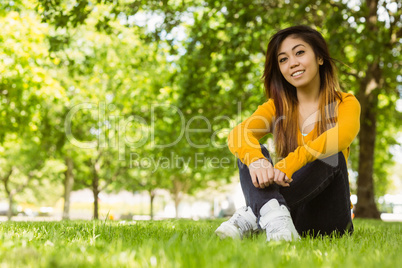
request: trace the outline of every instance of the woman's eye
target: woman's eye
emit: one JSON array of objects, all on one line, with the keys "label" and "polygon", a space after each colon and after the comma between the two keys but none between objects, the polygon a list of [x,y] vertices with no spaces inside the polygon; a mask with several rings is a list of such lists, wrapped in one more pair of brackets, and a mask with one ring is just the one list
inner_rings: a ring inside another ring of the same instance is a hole
[{"label": "woman's eye", "polygon": [[296,55],[300,55],[304,54],[305,51],[301,50],[297,52],[296,51]]},{"label": "woman's eye", "polygon": [[279,63],[281,63],[285,61],[286,61],[287,58],[281,58],[280,60],[279,58]]}]

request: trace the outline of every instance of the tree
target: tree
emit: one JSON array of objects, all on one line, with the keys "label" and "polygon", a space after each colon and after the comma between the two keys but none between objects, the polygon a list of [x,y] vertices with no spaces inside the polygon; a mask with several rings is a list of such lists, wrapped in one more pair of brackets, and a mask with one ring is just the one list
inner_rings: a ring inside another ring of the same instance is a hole
[{"label": "tree", "polygon": [[[401,64],[401,15],[402,5],[399,1],[385,0],[368,0],[357,3],[353,2],[305,0],[295,3],[288,1],[179,1],[151,1],[142,2],[104,1],[102,7],[109,10],[97,19],[98,30],[107,33],[112,31],[115,18],[128,18],[137,14],[160,18],[163,22],[150,29],[138,23],[126,23],[127,29],[135,29],[144,42],[154,45],[154,50],[169,49],[169,57],[176,60],[170,65],[175,70],[169,80],[160,80],[150,88],[150,95],[155,97],[164,95],[189,118],[194,118],[200,115],[213,122],[217,114],[233,118],[237,113],[237,103],[242,103],[246,115],[263,101],[262,94],[262,86],[257,87],[263,66],[264,53],[268,39],[276,30],[290,25],[288,17],[293,24],[304,24],[311,25],[323,33],[328,41],[333,57],[347,64],[338,63],[342,88],[356,94],[362,106],[361,129],[358,140],[360,144],[354,143],[351,157],[352,167],[359,171],[358,187],[357,191],[359,200],[356,209],[356,216],[375,218],[379,216],[375,203],[374,185],[386,185],[387,164],[392,162],[388,151],[389,145],[396,142],[392,137],[398,129],[397,125],[402,116],[395,110],[395,104],[400,95],[397,89],[401,82],[397,80]],[[72,29],[89,21],[90,13],[95,11],[86,2],[69,9],[41,0],[38,10],[44,19],[57,27]],[[164,129],[163,123],[159,125],[158,133],[174,136],[179,130],[179,120],[170,120],[171,129]],[[229,156],[229,152],[216,147],[211,146],[202,150],[220,157]],[[170,149],[183,155],[183,150],[192,148],[188,143]],[[216,122],[222,130],[230,128],[233,121],[229,120]],[[194,135],[202,142],[211,137],[211,133],[204,132]],[[165,94],[158,94],[159,89],[164,87],[156,87],[162,81],[168,85]],[[185,38],[180,39],[173,33],[184,30]],[[202,124],[202,118],[197,121]]]},{"label": "tree", "polygon": [[4,190],[9,200],[11,210],[16,195],[29,188],[34,180],[40,186],[42,180],[47,180],[43,177],[46,160],[50,159],[45,156],[49,149],[45,144],[46,136],[40,131],[43,115],[40,108],[44,106],[51,105],[58,101],[64,93],[57,81],[53,77],[54,73],[52,70],[53,64],[48,57],[47,47],[43,46],[47,29],[31,11],[24,9],[21,5],[21,1],[17,1],[14,8],[20,12],[11,11],[6,14],[1,13],[0,21],[4,28],[0,35],[0,40],[6,45],[0,46],[0,50],[5,60],[1,63],[0,90],[0,115],[1,119],[0,144],[4,154],[1,156],[4,172],[2,179]]},{"label": "tree", "polygon": [[[374,185],[373,181],[376,140],[378,131],[377,122],[381,111],[379,105],[380,97],[384,91],[392,96],[398,96],[396,85],[396,77],[395,70],[401,69],[401,56],[400,41],[402,37],[402,29],[401,25],[402,21],[401,3],[399,3],[399,11],[393,12],[386,7],[390,22],[389,28],[379,25],[379,0],[367,0],[367,7],[365,31],[368,38],[373,44],[372,48],[379,48],[381,52],[373,56],[367,67],[365,76],[362,80],[359,88],[358,95],[362,108],[362,122],[359,137],[360,147],[358,187],[357,190],[358,202],[356,206],[356,216],[370,218],[380,218],[374,200]],[[393,78],[387,81],[385,74],[391,74]],[[395,59],[394,54],[399,55],[399,61]],[[390,108],[396,112],[394,103]],[[391,143],[396,144],[395,139]],[[396,46],[399,42],[399,48]],[[401,119],[401,116],[395,115]],[[389,142],[387,147],[389,148]]]},{"label": "tree", "polygon": [[[398,123],[401,119],[401,114],[395,109],[396,101],[400,96],[398,89],[398,71],[401,67],[401,48],[400,41],[402,37],[401,3],[394,1],[367,0],[362,2],[360,6],[349,6],[338,4],[331,5],[337,12],[328,23],[329,34],[333,39],[333,47],[343,47],[336,54],[348,65],[341,66],[342,80],[344,86],[351,85],[361,105],[361,128],[359,134],[359,151],[357,168],[358,174],[357,191],[358,201],[355,213],[357,217],[380,218],[375,201],[375,184],[383,190],[389,176],[388,169],[393,165],[389,151],[389,146],[396,143],[394,136],[398,129]],[[344,10],[344,14],[340,14],[339,10]]]},{"label": "tree", "polygon": [[[401,23],[401,3],[394,1],[363,1],[359,7],[337,2],[322,3],[317,1],[304,1],[297,3],[281,3],[271,4],[267,1],[255,4],[239,2],[223,2],[205,1],[200,13],[200,20],[195,11],[194,35],[190,35],[187,52],[182,58],[190,57],[190,63],[184,66],[191,66],[191,58],[198,67],[188,69],[197,71],[183,72],[184,75],[188,74],[190,83],[196,81],[200,88],[193,91],[199,92],[206,88],[219,88],[220,75],[228,73],[229,80],[234,81],[233,90],[238,85],[244,86],[243,80],[235,80],[238,77],[246,77],[250,72],[248,61],[253,58],[258,58],[259,52],[252,45],[261,44],[264,34],[269,37],[270,30],[263,26],[276,24],[282,27],[286,25],[278,14],[279,8],[282,17],[292,17],[293,24],[313,24],[325,34],[335,57],[349,65],[340,65],[342,87],[356,94],[362,106],[361,129],[359,136],[359,148],[358,167],[359,175],[357,191],[359,201],[356,210],[356,216],[378,218],[379,214],[376,207],[373,175],[377,173],[377,185],[385,185],[385,178],[387,166],[383,164],[392,162],[387,150],[396,140],[392,138],[402,115],[396,111],[395,104],[399,94],[397,88],[398,83],[397,79],[401,64],[400,41],[402,36]],[[203,64],[213,57],[216,52],[219,63],[211,63],[201,75]],[[240,92],[246,96],[245,90],[240,89],[230,93],[230,98],[235,99],[236,93]],[[378,118],[387,118],[385,122],[378,129],[377,122]],[[210,75],[215,83],[204,85]],[[221,68],[238,64],[241,68]],[[229,22],[232,31],[224,31]],[[262,14],[261,7],[267,7],[266,14]],[[378,156],[374,162],[374,147]],[[196,57],[197,53],[202,53],[203,57]],[[251,25],[253,32],[247,33]],[[250,94],[255,94],[255,90],[250,90]],[[204,96],[217,96],[212,93]],[[383,19],[379,19],[382,11]],[[223,57],[228,52],[228,58]],[[248,41],[247,38],[256,40]],[[359,46],[359,50],[353,49]]]},{"label": "tree", "polygon": [[[166,68],[162,61],[157,54],[153,53],[153,45],[143,44],[136,33],[118,23],[112,24],[110,30],[115,35],[108,35],[102,32],[96,32],[94,23],[75,27],[74,36],[64,32],[55,30],[49,38],[53,57],[55,61],[59,62],[59,75],[61,83],[67,90],[68,96],[60,109],[60,113],[55,117],[67,121],[55,137],[68,136],[60,140],[63,155],[70,151],[68,155],[74,163],[73,168],[78,173],[75,177],[75,187],[85,186],[90,188],[94,195],[94,218],[98,219],[98,196],[101,191],[114,187],[109,185],[115,183],[126,175],[129,163],[128,157],[132,146],[137,152],[144,149],[136,147],[137,135],[141,140],[143,137],[136,127],[141,127],[135,119],[142,119],[139,123],[149,120],[150,115],[142,116],[142,112],[147,103],[154,98],[154,91],[159,92],[160,88],[154,89],[154,80],[149,79],[150,76],[158,77],[158,70]],[[59,44],[57,40],[66,40],[69,42]],[[76,162],[77,151],[81,160]],[[100,7],[98,12],[102,14],[104,10]],[[54,130],[58,129],[56,125],[52,125]],[[96,12],[90,16],[98,16]],[[85,163],[85,167],[80,163]]]},{"label": "tree", "polygon": [[25,200],[37,201],[41,198],[43,204],[55,197],[53,194],[48,194],[47,191],[52,188],[54,194],[57,196],[57,189],[53,186],[59,181],[58,174],[64,171],[65,166],[61,163],[54,159],[48,158],[39,139],[31,133],[28,133],[32,135],[24,135],[24,137],[18,137],[14,134],[8,134],[5,141],[1,147],[0,162],[1,171],[0,180],[9,203],[9,210],[7,214],[9,221],[13,215],[12,212],[17,195],[21,195],[25,193]]}]

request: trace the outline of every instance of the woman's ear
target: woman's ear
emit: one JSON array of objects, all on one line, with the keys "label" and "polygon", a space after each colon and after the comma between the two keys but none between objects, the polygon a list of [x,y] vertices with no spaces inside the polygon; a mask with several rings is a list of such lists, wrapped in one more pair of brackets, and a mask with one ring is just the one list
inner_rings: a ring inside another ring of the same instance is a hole
[{"label": "woman's ear", "polygon": [[318,63],[319,65],[323,65],[324,62],[322,57],[318,57]]}]

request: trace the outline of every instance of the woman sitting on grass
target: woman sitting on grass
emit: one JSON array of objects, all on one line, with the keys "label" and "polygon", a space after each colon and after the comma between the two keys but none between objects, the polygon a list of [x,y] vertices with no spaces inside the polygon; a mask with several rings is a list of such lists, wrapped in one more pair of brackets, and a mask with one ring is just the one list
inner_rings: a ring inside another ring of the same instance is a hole
[{"label": "woman sitting on grass", "polygon": [[[299,235],[321,235],[353,233],[350,205],[350,195],[347,166],[347,159],[349,155],[349,147],[359,131],[360,104],[352,94],[340,92],[335,66],[330,56],[326,42],[320,33],[306,26],[295,26],[278,31],[269,41],[263,78],[268,101],[258,107],[252,116],[234,128],[229,135],[228,142],[229,148],[239,159],[238,163],[240,175],[240,180],[247,207],[239,209],[229,220],[221,224],[215,233],[220,237],[240,238],[262,229],[266,231],[267,240],[284,240],[291,241],[299,238]],[[273,133],[277,157],[281,159],[274,166],[267,149],[258,143],[267,133]]]}]

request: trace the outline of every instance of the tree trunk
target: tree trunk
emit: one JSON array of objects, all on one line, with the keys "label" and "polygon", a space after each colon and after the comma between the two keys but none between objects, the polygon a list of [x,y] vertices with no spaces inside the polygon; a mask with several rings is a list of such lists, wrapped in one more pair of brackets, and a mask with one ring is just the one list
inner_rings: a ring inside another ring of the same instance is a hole
[{"label": "tree trunk", "polygon": [[181,201],[183,193],[181,193],[185,190],[185,186],[184,184],[180,179],[173,177],[173,187],[172,191],[173,197],[175,204],[175,217],[178,218],[179,218],[179,205]]},{"label": "tree trunk", "polygon": [[[382,81],[382,74],[378,59],[367,66],[366,77],[362,80],[359,91],[359,99],[361,106],[361,128],[359,134],[359,143],[360,147],[359,156],[358,178],[357,183],[357,196],[358,200],[355,212],[356,217],[367,218],[380,218],[380,214],[378,210],[375,202],[373,174],[376,132],[376,115],[378,103],[378,96]],[[378,0],[367,0],[368,14],[366,18],[367,30],[373,33],[377,32],[377,14]]]},{"label": "tree trunk", "polygon": [[14,193],[9,188],[9,180],[13,172],[14,168],[15,167],[11,167],[9,171],[5,176],[0,178],[0,179],[3,183],[5,191],[9,200],[9,206],[7,211],[7,215],[8,221],[10,221],[12,217],[12,211],[13,197]]},{"label": "tree trunk", "polygon": [[178,218],[179,218],[179,206],[181,201],[183,197],[183,193],[180,191],[175,191],[173,197],[174,197],[175,207],[175,217]]},{"label": "tree trunk", "polygon": [[151,189],[149,190],[150,200],[150,216],[152,221],[154,216],[153,209],[153,204],[155,196],[156,196],[155,191],[156,190]]},{"label": "tree trunk", "polygon": [[92,183],[92,188],[94,200],[94,205],[93,218],[97,220],[98,218],[99,220],[99,213],[98,215],[99,209],[98,197],[99,193],[98,186],[99,180],[98,176],[94,176]]},{"label": "tree trunk", "polygon": [[359,155],[359,162],[357,186],[357,196],[358,200],[355,213],[356,217],[369,218],[380,218],[380,214],[377,208],[375,201],[373,176],[373,172],[376,134],[376,115],[375,113],[378,101],[377,94],[371,94],[363,101],[362,110],[362,116],[361,127],[359,135],[360,148]]},{"label": "tree trunk", "polygon": [[9,205],[7,213],[7,217],[8,221],[10,221],[13,215],[13,196],[14,196],[11,192],[8,197]]},{"label": "tree trunk", "polygon": [[64,201],[63,214],[62,219],[64,220],[68,220],[69,218],[70,198],[71,192],[73,188],[74,181],[73,170],[73,162],[71,158],[66,156],[65,160],[65,164],[66,162],[67,169],[65,173],[64,190]]},{"label": "tree trunk", "polygon": [[179,218],[179,206],[181,197],[180,199],[179,194],[181,193],[178,193],[174,195],[175,209],[175,217],[176,219]]},{"label": "tree trunk", "polygon": [[98,162],[94,162],[96,163],[93,166],[93,173],[92,188],[94,200],[94,207],[93,218],[97,220],[98,218],[99,220],[99,209],[98,196],[100,191],[99,188],[99,176],[100,166]]},{"label": "tree trunk", "polygon": [[178,218],[179,218],[179,205],[183,197],[185,192],[186,194],[190,186],[188,182],[186,181],[184,177],[180,177],[174,176],[172,178],[173,186],[171,190],[172,195],[173,193],[173,197],[175,204],[175,217]]}]

